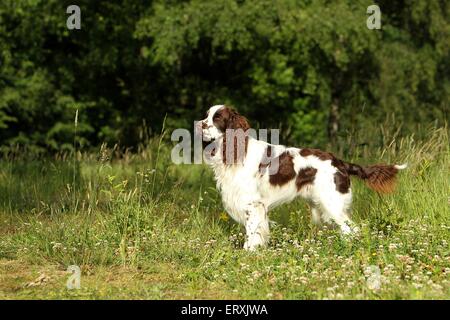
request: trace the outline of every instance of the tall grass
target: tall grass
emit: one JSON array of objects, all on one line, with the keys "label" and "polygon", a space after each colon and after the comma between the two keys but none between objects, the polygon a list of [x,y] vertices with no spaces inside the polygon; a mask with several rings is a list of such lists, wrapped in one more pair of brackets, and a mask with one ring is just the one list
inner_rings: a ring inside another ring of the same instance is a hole
[{"label": "tall grass", "polygon": [[[30,160],[25,157],[12,159],[6,155],[0,162],[0,260],[17,261],[32,265],[55,265],[64,270],[68,265],[77,264],[85,270],[120,267],[130,268],[135,275],[157,274],[159,280],[150,284],[159,290],[149,292],[138,282],[128,283],[130,293],[143,297],[172,298],[180,297],[297,298],[448,298],[450,212],[449,207],[449,171],[450,157],[448,128],[431,129],[426,139],[417,141],[414,137],[383,136],[384,148],[374,148],[355,145],[351,153],[355,157],[340,156],[358,163],[408,163],[409,168],[400,174],[397,191],[393,195],[381,196],[369,190],[357,180],[353,180],[354,199],[353,218],[362,228],[362,234],[353,240],[343,239],[333,228],[318,229],[310,224],[308,207],[300,200],[276,209],[271,213],[272,237],[268,248],[252,254],[242,250],[243,228],[231,221],[225,213],[209,169],[202,165],[173,165],[170,160],[171,145],[161,136],[151,140],[134,154],[102,145],[97,154],[78,152],[76,166],[67,155],[58,155],[53,159]],[[372,265],[381,268],[383,283],[380,290],[367,289],[365,268]],[[0,289],[13,297],[18,287],[4,288]],[[90,288],[91,297],[96,297],[96,285]],[[37,291],[45,295],[54,289]],[[58,291],[64,297],[70,293]]]}]

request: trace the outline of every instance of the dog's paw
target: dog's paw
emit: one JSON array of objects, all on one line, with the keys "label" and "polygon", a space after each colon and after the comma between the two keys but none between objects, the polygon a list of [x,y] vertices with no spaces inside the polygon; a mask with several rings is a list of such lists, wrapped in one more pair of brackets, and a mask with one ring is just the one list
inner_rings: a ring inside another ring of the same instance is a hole
[{"label": "dog's paw", "polygon": [[341,233],[344,235],[350,235],[352,232],[352,228],[347,224],[342,224],[340,227]]},{"label": "dog's paw", "polygon": [[348,240],[354,240],[359,238],[360,236],[360,228],[352,224],[349,225],[345,225],[344,227],[341,227],[341,231],[343,239]]},{"label": "dog's paw", "polygon": [[243,248],[244,250],[249,251],[255,251],[257,247],[257,245],[252,245],[247,242],[245,242]]}]

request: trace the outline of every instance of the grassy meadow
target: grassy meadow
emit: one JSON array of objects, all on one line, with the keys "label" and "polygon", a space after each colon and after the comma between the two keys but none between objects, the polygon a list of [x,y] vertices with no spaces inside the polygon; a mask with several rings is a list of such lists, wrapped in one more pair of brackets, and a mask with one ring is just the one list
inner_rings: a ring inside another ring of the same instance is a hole
[{"label": "grassy meadow", "polygon": [[[358,179],[352,179],[354,194],[353,219],[361,227],[361,233],[353,239],[345,239],[332,227],[317,228],[311,224],[308,206],[301,199],[271,211],[271,241],[267,248],[252,252],[242,250],[244,228],[231,221],[224,211],[210,169],[203,165],[175,165],[170,162],[171,144],[162,139],[154,139],[134,153],[119,151],[104,145],[97,153],[80,153],[35,159],[15,153],[7,154],[0,160],[0,299],[450,299],[450,156],[448,128],[432,129],[423,139],[386,137],[382,148],[356,147],[340,157],[363,164],[378,162],[408,163],[410,168],[400,173],[396,192],[383,197],[369,190]],[[81,267],[81,288],[70,290],[66,288],[69,264]],[[369,285],[378,267],[380,286]]]}]

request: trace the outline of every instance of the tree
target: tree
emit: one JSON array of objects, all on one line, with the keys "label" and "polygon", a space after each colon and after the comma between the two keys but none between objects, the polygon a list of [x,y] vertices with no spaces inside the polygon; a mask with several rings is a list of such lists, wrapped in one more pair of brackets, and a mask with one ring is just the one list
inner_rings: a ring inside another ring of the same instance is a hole
[{"label": "tree", "polygon": [[[166,127],[192,127],[192,121],[201,117],[205,109],[213,104],[227,103],[235,106],[252,120],[253,127],[282,128],[282,142],[297,145],[342,145],[341,136],[352,130],[369,129],[393,114],[403,134],[414,132],[420,123],[435,121],[441,126],[448,118],[450,90],[449,73],[449,6],[446,1],[418,1],[408,6],[398,2],[378,1],[382,14],[380,31],[366,28],[366,10],[372,1],[306,1],[283,0],[239,1],[235,0],[187,1],[137,1],[127,0],[117,3],[82,0],[76,2],[82,13],[81,30],[68,30],[66,25],[68,1],[4,0],[0,4],[0,143],[3,147],[16,144],[31,146],[39,152],[71,150],[73,141],[75,111],[79,110],[78,142],[84,147],[95,146],[103,142],[125,146],[135,146],[142,141],[142,128],[146,127],[152,134],[159,133],[167,113]],[[382,143],[368,134],[369,143]]]}]

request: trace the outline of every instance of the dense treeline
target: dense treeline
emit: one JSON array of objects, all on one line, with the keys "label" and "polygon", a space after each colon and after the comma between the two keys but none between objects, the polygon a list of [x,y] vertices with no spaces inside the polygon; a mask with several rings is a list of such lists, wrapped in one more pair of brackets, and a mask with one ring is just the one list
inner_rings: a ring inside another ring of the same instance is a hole
[{"label": "dense treeline", "polygon": [[407,4],[403,1],[376,1],[382,10],[381,30],[369,30],[366,26],[367,8],[374,1],[291,1],[239,1],[221,0],[199,1],[101,1],[79,0],[75,2],[81,9],[81,30],[68,30],[66,26],[66,9],[73,1],[49,0],[1,0],[0,5],[0,145],[5,149],[22,144],[36,151],[70,150],[73,144],[75,111],[79,110],[77,137],[79,144],[86,148],[105,142],[112,144],[119,142],[123,146],[134,146],[141,141],[144,128],[152,134],[160,132],[166,114],[166,127],[192,127],[192,121],[199,118],[208,106],[225,102],[235,106],[253,120],[253,125],[282,128],[285,140],[299,144],[321,144],[334,141],[351,130],[369,129],[391,118],[402,133],[413,133],[419,124],[434,122],[442,126],[448,118],[450,90],[450,5],[446,0],[417,1]]}]

